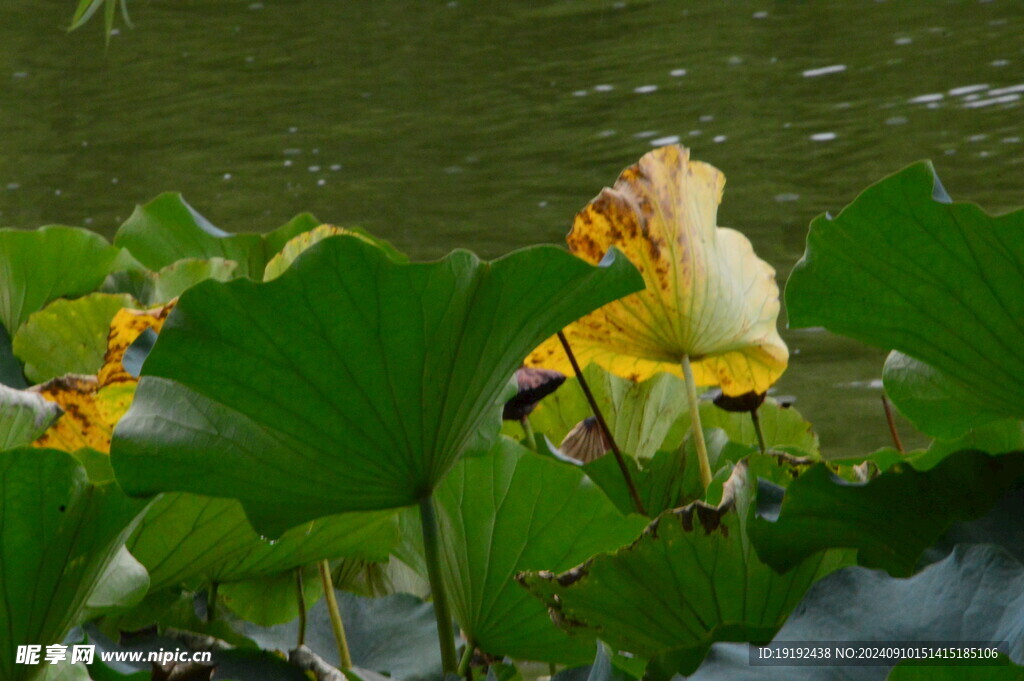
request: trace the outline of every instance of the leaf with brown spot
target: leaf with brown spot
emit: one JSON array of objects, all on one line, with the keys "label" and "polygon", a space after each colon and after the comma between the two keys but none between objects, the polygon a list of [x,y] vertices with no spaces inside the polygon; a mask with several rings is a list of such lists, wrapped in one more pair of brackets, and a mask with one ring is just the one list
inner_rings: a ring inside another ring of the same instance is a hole
[{"label": "leaf with brown spot", "polygon": [[97,391],[99,386],[96,377],[70,374],[28,389],[61,407],[65,413],[32,444],[37,447],[50,448],[71,452],[88,447],[103,452],[109,452],[110,440],[115,421],[109,421],[100,405]]},{"label": "leaf with brown spot", "polygon": [[66,374],[94,374],[102,366],[110,323],[117,311],[125,307],[139,306],[129,294],[93,293],[73,300],[59,299],[31,315],[14,336],[12,346],[15,353],[25,364],[25,374],[32,383],[41,383]]},{"label": "leaf with brown spot", "polygon": [[[780,307],[774,269],[755,255],[749,240],[736,230],[715,226],[725,180],[721,172],[707,164],[690,160],[688,149],[674,144],[647,153],[637,164],[624,170],[613,188],[606,188],[578,214],[567,239],[571,252],[591,263],[597,263],[612,245],[618,247],[642,273],[647,289],[609,304],[564,329],[582,366],[593,361],[621,376],[649,377],[662,370],[682,376],[681,359],[689,356],[697,385],[720,385],[725,394],[736,395],[751,391],[763,392],[776,381],[788,365],[788,349],[775,328]],[[556,338],[551,338],[532,353],[526,363],[567,372],[570,366]]]},{"label": "leaf with brown spot", "polygon": [[12,449],[16,447],[28,445],[59,419],[63,412],[57,405],[39,395],[26,390],[20,390],[0,384],[0,450]]},{"label": "leaf with brown spot", "polygon": [[640,658],[654,659],[668,675],[693,672],[714,641],[768,641],[814,581],[852,561],[851,551],[831,551],[815,554],[782,576],[759,560],[746,533],[751,491],[741,463],[727,482],[721,505],[711,506],[701,502],[661,514],[630,547],[599,555],[562,574],[530,571],[519,576],[518,581],[547,604],[556,622],[562,622],[571,635],[602,639],[617,651],[627,651]]},{"label": "leaf with brown spot", "polygon": [[34,442],[34,446],[54,448],[70,452],[86,447],[109,454],[111,435],[114,427],[130,406],[138,380],[125,370],[122,364],[123,354],[142,332],[150,328],[158,332],[175,303],[173,301],[164,306],[148,310],[134,310],[126,307],[118,311],[111,322],[104,362],[97,376],[70,374],[53,379],[30,389],[64,409],[64,415]]},{"label": "leaf with brown spot", "polygon": [[177,301],[171,301],[165,305],[147,310],[122,309],[115,316],[111,323],[103,365],[98,374],[98,381],[101,386],[108,386],[119,383],[136,383],[137,379],[127,372],[122,365],[122,359],[126,350],[144,331],[151,328],[159,334],[164,322]]}]

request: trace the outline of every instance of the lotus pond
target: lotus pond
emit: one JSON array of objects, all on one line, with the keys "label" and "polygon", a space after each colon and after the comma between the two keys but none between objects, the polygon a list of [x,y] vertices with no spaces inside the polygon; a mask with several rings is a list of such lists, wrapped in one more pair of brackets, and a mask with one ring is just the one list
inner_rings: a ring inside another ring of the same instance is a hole
[{"label": "lotus pond", "polygon": [[[213,4],[152,0],[133,8],[134,29],[119,20],[108,50],[103,47],[102,17],[67,35],[67,9],[57,0],[41,10],[37,0],[5,0],[0,7],[0,225],[26,228],[55,223],[90,227],[110,238],[135,205],[168,190],[179,191],[215,224],[229,231],[268,231],[304,210],[338,224],[363,226],[417,259],[437,258],[460,246],[491,258],[534,243],[561,243],[574,213],[627,164],[675,137],[730,178],[720,223],[742,229],[783,281],[803,252],[807,223],[821,212],[839,212],[868,182],[927,157],[958,196],[998,213],[1020,205],[1022,44],[1024,17],[1017,1],[745,3],[740,6],[587,0],[503,3],[436,2],[421,6],[387,0],[365,5],[307,0],[292,2],[230,0]],[[888,438],[878,383],[884,353],[821,331],[781,329],[798,359],[777,384],[777,396],[794,398],[828,444],[827,454],[856,455]]]},{"label": "lotus pond", "polygon": [[[217,217],[236,188],[227,170],[211,208],[178,192],[111,209],[113,230],[55,225],[0,230],[0,678],[12,680],[1018,679],[1024,675],[1024,210],[1004,211],[1020,191],[1012,182],[998,200],[968,203],[958,177],[926,161],[887,163],[885,153],[829,178],[831,212],[806,217],[792,256],[755,209],[755,191],[778,181],[727,164],[731,132],[705,146],[656,129],[652,135],[610,134],[572,160],[580,174],[561,174],[565,140],[549,149],[554,169],[460,209],[473,216],[500,203],[492,228],[502,236],[458,243],[464,221],[417,209],[415,185],[373,189],[374,174],[334,176],[355,194],[398,197],[361,205],[319,203],[312,185],[269,208],[249,206]],[[855,641],[926,646],[975,641],[989,653],[942,666],[756,666],[749,643]],[[784,383],[808,354],[863,347],[855,364],[879,379],[856,399],[871,397],[877,428],[819,430],[809,415],[839,384]],[[933,94],[908,103],[983,110],[1011,149],[1015,85]],[[664,6],[605,6],[591,27],[667,24]],[[478,193],[489,162],[511,171],[511,156],[455,162],[444,191]],[[534,23],[552,28],[592,16],[576,3],[523,7]],[[206,650],[214,666],[177,660],[159,666],[123,656],[133,651]],[[598,71],[586,75],[600,85],[563,94],[566,106],[622,92]],[[911,12],[893,47],[942,33]],[[776,193],[766,204],[798,221],[804,193]],[[399,18],[384,4],[357,17],[385,33]],[[562,246],[542,242],[549,211],[570,228]],[[858,70],[847,63],[807,67],[806,83]],[[665,85],[637,85],[628,94],[633,114]],[[708,55],[667,71],[673,83],[689,83]],[[99,652],[88,664],[60,658],[70,647],[91,644]],[[839,159],[836,144],[803,171],[820,176]],[[409,235],[450,225],[453,247]],[[459,4],[428,10],[436,38]],[[1013,13],[994,2],[987,26],[998,33]],[[500,13],[472,25],[483,34],[520,16]],[[358,118],[329,133],[358,147]],[[842,140],[834,130],[809,134],[807,149]],[[334,153],[325,146],[289,148],[286,158]],[[422,140],[421,154],[473,144]],[[81,0],[117,20],[118,3]],[[740,70],[752,54],[732,54],[722,65]],[[961,5],[941,6],[942,18],[962,19]],[[406,54],[406,68],[443,72]],[[698,22],[727,16],[706,11],[682,16]],[[257,14],[276,10],[256,3],[233,9]],[[779,18],[756,8],[746,22]],[[349,45],[353,55],[375,54],[371,46]]]}]

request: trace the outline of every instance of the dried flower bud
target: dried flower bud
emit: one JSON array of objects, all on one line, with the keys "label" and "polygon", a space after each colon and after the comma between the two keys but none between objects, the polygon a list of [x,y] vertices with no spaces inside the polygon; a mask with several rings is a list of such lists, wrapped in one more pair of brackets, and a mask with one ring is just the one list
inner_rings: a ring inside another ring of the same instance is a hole
[{"label": "dried flower bud", "polygon": [[736,396],[729,396],[721,393],[712,401],[716,406],[726,411],[747,413],[756,410],[765,400],[766,393],[749,392]]},{"label": "dried flower bud", "polygon": [[541,399],[554,392],[566,379],[565,375],[559,372],[551,370],[522,367],[516,371],[515,377],[518,385],[518,393],[504,405],[503,420],[520,420],[532,412],[536,405]]},{"label": "dried flower bud", "polygon": [[579,423],[566,435],[559,447],[560,451],[567,456],[583,463],[588,463],[605,455],[611,448],[608,440],[595,417],[588,417]]}]

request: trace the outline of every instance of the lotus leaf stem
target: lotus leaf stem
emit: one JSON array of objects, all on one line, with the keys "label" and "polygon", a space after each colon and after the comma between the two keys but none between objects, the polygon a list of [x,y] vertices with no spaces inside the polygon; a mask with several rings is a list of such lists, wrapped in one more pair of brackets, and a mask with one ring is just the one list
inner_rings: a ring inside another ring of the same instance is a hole
[{"label": "lotus leaf stem", "polygon": [[891,436],[893,440],[895,448],[902,454],[905,454],[905,450],[898,433],[892,409],[890,404],[886,396],[882,394],[881,398]]},{"label": "lotus leaf stem", "polygon": [[439,534],[432,496],[428,495],[422,498],[419,503],[423,538],[428,576],[433,601],[442,661],[443,674],[456,674],[458,666],[452,623],[440,568],[439,545]]},{"label": "lotus leaf stem", "polygon": [[691,418],[691,426],[700,469],[702,486],[706,492],[712,480],[710,465],[700,417],[698,399],[695,381],[688,355],[684,355],[681,362],[686,384]]},{"label": "lotus leaf stem", "polygon": [[758,413],[759,407],[755,407],[750,410],[750,415],[757,438],[760,452],[763,456],[767,453],[767,449]]},{"label": "lotus leaf stem", "polygon": [[298,615],[299,619],[297,641],[297,646],[303,646],[305,642],[305,637],[307,621],[307,615],[304,596],[303,575],[303,568],[300,566],[295,569],[297,595]]},{"label": "lotus leaf stem", "polygon": [[590,389],[568,341],[563,332],[559,331],[557,335],[569,359],[575,375],[596,419],[606,437],[628,489],[637,511],[643,515],[647,515],[645,508],[630,474],[622,453],[618,446]]},{"label": "lotus leaf stem", "polygon": [[339,654],[341,669],[349,669],[353,666],[339,607],[337,601],[330,569],[329,561],[325,559],[319,562],[319,570],[334,635]]},{"label": "lotus leaf stem", "polygon": [[218,595],[219,582],[215,581],[212,581],[207,592],[207,597],[206,618],[207,622],[213,622],[216,617],[216,606]]},{"label": "lotus leaf stem", "polygon": [[467,640],[463,654],[458,666],[458,675],[465,678],[468,681],[472,681],[472,676],[471,663],[476,645],[473,641]]},{"label": "lotus leaf stem", "polygon": [[528,416],[523,416],[520,422],[524,431],[526,440],[526,446],[530,449],[536,452],[537,448],[536,437],[531,423]]}]

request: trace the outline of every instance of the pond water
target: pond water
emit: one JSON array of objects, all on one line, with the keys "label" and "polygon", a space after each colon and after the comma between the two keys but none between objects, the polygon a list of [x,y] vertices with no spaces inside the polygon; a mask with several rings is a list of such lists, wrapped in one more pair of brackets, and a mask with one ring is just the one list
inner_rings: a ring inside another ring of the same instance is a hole
[{"label": "pond water", "polygon": [[[574,214],[622,169],[654,146],[680,141],[729,177],[719,222],[746,232],[760,256],[777,267],[781,284],[802,252],[808,222],[823,211],[837,212],[869,184],[921,158],[932,158],[950,195],[999,213],[1024,202],[1024,2],[596,2],[337,2],[330,0],[131,1],[135,28],[122,27],[105,50],[100,21],[66,35],[72,0],[3,0],[0,11],[0,224],[28,228],[50,223],[86,225],[109,236],[135,205],[165,190],[180,190],[198,210],[227,231],[269,230],[305,209],[334,224],[362,225],[418,258],[434,258],[459,245],[491,257],[531,243],[562,241]],[[884,353],[824,332],[784,331],[794,357],[778,389],[815,423],[828,455],[857,454],[888,443],[879,380]]]}]

